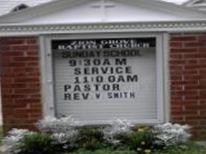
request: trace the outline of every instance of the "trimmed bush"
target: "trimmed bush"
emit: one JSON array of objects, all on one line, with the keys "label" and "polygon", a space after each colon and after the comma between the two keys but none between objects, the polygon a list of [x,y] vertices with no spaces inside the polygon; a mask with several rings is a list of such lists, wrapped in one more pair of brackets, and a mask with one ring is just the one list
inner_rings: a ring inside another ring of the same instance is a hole
[{"label": "trimmed bush", "polygon": [[34,134],[26,135],[16,146],[15,152],[14,150],[13,153],[18,154],[56,154],[62,151],[61,150],[58,146],[54,146],[54,140],[51,136],[51,135],[40,133],[32,133]]},{"label": "trimmed bush", "polygon": [[74,153],[82,153],[84,150],[84,154],[87,153],[92,153],[99,154],[97,153],[125,154],[129,154],[134,152],[140,154],[145,154],[152,153],[159,150],[162,151],[169,149],[173,147],[187,143],[190,136],[188,132],[188,126],[183,126],[176,124],[166,123],[168,124],[158,125],[153,127],[137,126],[132,125],[129,121],[119,119],[106,126],[84,126],[70,117],[65,117],[60,119],[52,118],[47,118],[39,122],[38,125],[40,133],[31,132],[27,130],[23,130],[13,129],[4,140],[10,147],[13,154],[56,154],[54,153],[62,154],[75,151]]},{"label": "trimmed bush", "polygon": [[101,127],[97,127],[85,126],[86,127],[79,128],[79,134],[77,138],[77,141],[76,142],[80,149],[81,148],[87,149],[89,150],[93,150],[105,147],[106,144],[104,139],[104,135]]},{"label": "trimmed bush", "polygon": [[77,151],[70,153],[66,153],[69,154],[136,154],[136,152],[135,151],[127,150],[128,149],[121,150],[117,150],[111,149],[105,148],[107,149],[101,149],[93,151],[89,151],[84,149],[81,149]]}]

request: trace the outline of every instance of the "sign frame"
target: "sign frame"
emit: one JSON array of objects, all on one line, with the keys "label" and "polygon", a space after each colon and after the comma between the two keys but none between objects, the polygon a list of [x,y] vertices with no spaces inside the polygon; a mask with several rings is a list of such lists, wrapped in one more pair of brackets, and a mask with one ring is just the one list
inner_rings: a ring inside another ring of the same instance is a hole
[{"label": "sign frame", "polygon": [[[168,57],[169,53],[168,46],[168,39],[169,37],[167,33],[103,33],[105,34],[99,33],[91,34],[81,34],[59,35],[43,35],[39,37],[40,41],[40,46],[41,68],[42,90],[42,96],[43,116],[45,117],[49,116],[54,117],[56,116],[55,103],[54,76],[52,50],[51,46],[52,40],[67,40],[90,39],[101,39],[124,38],[139,38],[156,37],[156,72],[157,100],[156,99],[157,105],[157,119],[151,119],[133,120],[132,122],[139,124],[154,124],[168,122],[170,118],[170,111],[169,78],[169,72]],[[103,124],[110,123],[110,121],[85,121],[82,123],[91,125],[92,124]]]}]

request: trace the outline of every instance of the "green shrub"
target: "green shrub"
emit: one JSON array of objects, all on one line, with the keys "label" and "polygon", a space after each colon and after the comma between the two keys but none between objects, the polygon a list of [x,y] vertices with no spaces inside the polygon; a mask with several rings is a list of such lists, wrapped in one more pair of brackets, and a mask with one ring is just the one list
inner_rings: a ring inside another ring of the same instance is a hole
[{"label": "green shrub", "polygon": [[[173,146],[167,149],[163,150],[155,150],[151,152],[140,152],[143,154],[206,154],[206,148],[198,146],[195,144],[193,143],[191,144],[192,143],[184,145]],[[65,153],[68,154],[137,154],[139,153],[135,151],[137,150],[132,150],[125,148],[118,149],[106,148],[104,149],[99,149],[94,151],[90,151],[85,149],[80,149],[76,151],[69,153]]]},{"label": "green shrub", "polygon": [[95,151],[91,151],[83,149],[81,149],[77,151],[70,153],[66,153],[69,154],[136,154],[136,152],[131,150],[126,149],[122,150],[123,149],[117,150],[119,149],[113,150],[115,149],[104,148],[106,149],[100,149]]},{"label": "green shrub", "polygon": [[0,127],[0,145],[2,145],[3,134],[3,130],[1,125]]},{"label": "green shrub", "polygon": [[131,133],[128,133],[126,136],[122,136],[122,137],[121,141],[123,145],[127,145],[130,149],[135,150],[139,153],[150,153],[154,148],[154,140],[155,138],[152,132],[152,131],[144,129],[141,129],[141,131],[135,131]]},{"label": "green shrub", "polygon": [[110,125],[106,126],[83,126],[79,125],[70,117],[61,119],[49,118],[41,122],[39,125],[40,131],[43,133],[37,133],[31,132],[27,130],[23,130],[13,129],[4,140],[4,143],[8,143],[12,150],[13,154],[66,154],[65,151],[68,154],[151,154],[206,154],[196,147],[190,148],[193,146],[187,145],[179,145],[187,142],[189,135],[186,131],[188,127],[175,124],[167,123],[162,125],[158,125],[154,127],[136,126],[131,125],[128,121],[118,119]]},{"label": "green shrub", "polygon": [[156,154],[206,154],[206,148],[204,147],[198,146],[197,144],[193,143],[189,143],[187,144],[183,144],[169,147],[169,148],[162,150],[164,149],[160,150],[157,150],[153,153]]},{"label": "green shrub", "polygon": [[87,126],[79,128],[79,134],[77,138],[77,142],[76,140],[78,146],[80,147],[78,148],[85,148],[83,149],[93,150],[104,147],[105,145],[104,135],[102,131],[102,128],[100,127],[96,127]]},{"label": "green shrub", "polygon": [[15,151],[13,151],[13,153],[18,154],[52,154],[59,153],[61,149],[56,146],[55,147],[55,143],[53,139],[50,135],[41,133],[33,133],[29,135],[27,135],[23,138],[21,142],[20,142],[16,145],[17,147]]}]

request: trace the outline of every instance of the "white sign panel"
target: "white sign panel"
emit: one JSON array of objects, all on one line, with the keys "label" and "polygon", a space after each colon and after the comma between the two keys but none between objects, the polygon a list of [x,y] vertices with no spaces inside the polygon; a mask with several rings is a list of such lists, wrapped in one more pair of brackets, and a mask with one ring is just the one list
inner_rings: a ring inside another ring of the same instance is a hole
[{"label": "white sign panel", "polygon": [[149,37],[147,38],[133,38],[111,39],[105,39],[71,40],[67,39],[61,40],[52,40],[52,47],[54,71],[55,89],[55,101],[57,117],[72,115],[76,119],[93,123],[98,122],[103,122],[118,118],[139,121],[158,119],[157,99],[156,56],[156,37]]}]

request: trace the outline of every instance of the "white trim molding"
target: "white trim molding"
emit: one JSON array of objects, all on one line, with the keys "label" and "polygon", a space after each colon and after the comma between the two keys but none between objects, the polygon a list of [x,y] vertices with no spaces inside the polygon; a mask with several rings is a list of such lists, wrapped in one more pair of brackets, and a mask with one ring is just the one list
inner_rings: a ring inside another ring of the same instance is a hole
[{"label": "white trim molding", "polygon": [[[109,38],[134,38],[155,37],[157,40],[156,45],[156,55],[157,67],[156,65],[157,79],[156,83],[157,85],[157,97],[156,101],[158,110],[157,111],[157,119],[144,119],[132,122],[136,123],[141,124],[152,124],[168,122],[169,121],[170,111],[169,106],[170,108],[170,101],[168,98],[170,91],[168,84],[169,77],[168,64],[168,57],[169,51],[168,46],[169,40],[168,42],[169,35],[166,33],[140,33],[136,32],[136,33],[127,32],[127,33],[107,33],[99,35],[99,33],[89,34],[81,34],[59,35],[43,35],[39,37],[40,39],[41,48],[40,51],[41,59],[42,91],[44,104],[43,105],[44,116],[56,116],[55,101],[56,101],[54,89],[55,84],[54,83],[54,75],[53,68],[52,53],[51,44],[52,40],[71,39],[95,39],[102,38],[100,39]],[[86,121],[85,125],[86,124],[102,124],[109,123],[109,121]]]},{"label": "white trim molding", "polygon": [[6,36],[31,35],[52,34],[62,34],[81,33],[85,33],[118,32],[198,32],[198,31],[202,32],[206,31],[206,21],[202,20],[204,21],[185,21],[177,22],[179,21],[173,22],[151,22],[129,23],[110,23],[78,24],[69,24],[47,25],[22,25],[14,24],[16,25],[11,24],[7,25],[0,25],[0,36]]}]

